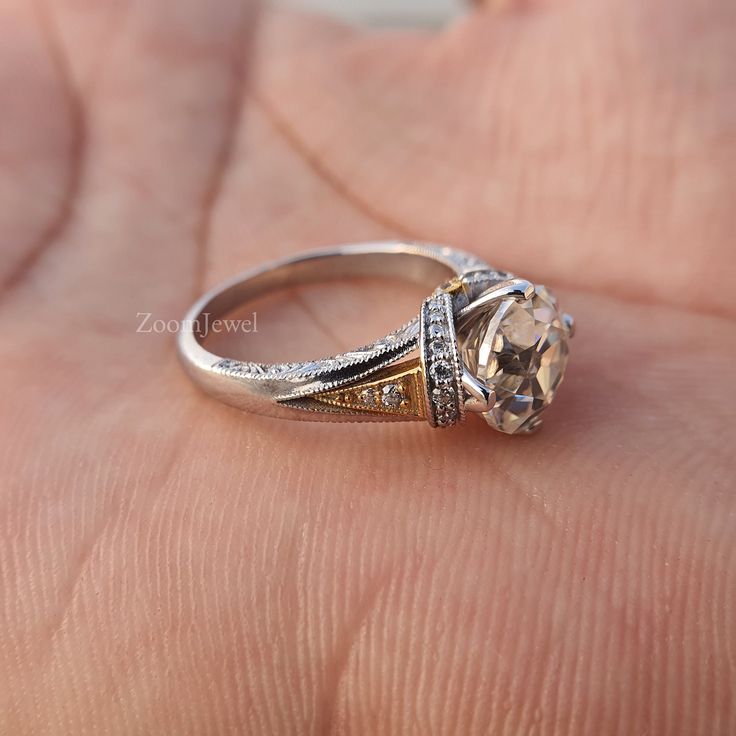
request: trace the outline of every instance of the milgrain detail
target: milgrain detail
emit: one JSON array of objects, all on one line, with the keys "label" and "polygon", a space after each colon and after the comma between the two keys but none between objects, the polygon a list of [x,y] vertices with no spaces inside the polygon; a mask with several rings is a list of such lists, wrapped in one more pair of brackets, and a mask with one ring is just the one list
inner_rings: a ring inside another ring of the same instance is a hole
[{"label": "milgrain detail", "polygon": [[426,410],[429,422],[434,427],[452,427],[464,418],[462,379],[463,367],[459,356],[453,318],[453,302],[450,294],[440,291],[426,299],[422,306],[420,329],[420,358],[424,376]]},{"label": "milgrain detail", "polygon": [[369,376],[367,380],[350,384],[334,390],[312,394],[312,400],[352,413],[382,415],[396,419],[401,416],[406,419],[425,418],[424,382],[418,362],[414,359],[393,365]]}]

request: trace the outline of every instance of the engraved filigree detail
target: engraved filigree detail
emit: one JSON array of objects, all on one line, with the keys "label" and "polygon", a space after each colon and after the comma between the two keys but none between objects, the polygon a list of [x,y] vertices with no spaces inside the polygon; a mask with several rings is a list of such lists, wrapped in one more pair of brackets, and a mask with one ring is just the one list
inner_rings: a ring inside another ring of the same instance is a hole
[{"label": "engraved filigree detail", "polygon": [[[232,359],[224,359],[217,362],[214,367],[218,371],[237,378],[301,382],[310,379],[327,376],[332,373],[375,361],[385,355],[392,361],[403,357],[416,347],[418,339],[419,329],[418,319],[415,318],[397,330],[368,345],[334,356],[318,360],[272,364],[239,361]],[[370,370],[375,370],[375,364]]]}]

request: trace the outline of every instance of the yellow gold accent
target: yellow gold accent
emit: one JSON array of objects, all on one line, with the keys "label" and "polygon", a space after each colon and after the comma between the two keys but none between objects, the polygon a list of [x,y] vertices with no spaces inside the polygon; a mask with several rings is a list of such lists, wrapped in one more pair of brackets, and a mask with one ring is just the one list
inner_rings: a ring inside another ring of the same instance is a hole
[{"label": "yellow gold accent", "polygon": [[332,390],[316,394],[311,398],[330,405],[353,411],[399,416],[411,416],[421,419],[426,418],[424,392],[424,379],[418,358],[394,365],[372,375],[370,379]]},{"label": "yellow gold accent", "polygon": [[462,277],[454,277],[449,281],[445,283],[440,287],[441,291],[448,293],[451,295],[453,295],[465,288],[465,283]]}]

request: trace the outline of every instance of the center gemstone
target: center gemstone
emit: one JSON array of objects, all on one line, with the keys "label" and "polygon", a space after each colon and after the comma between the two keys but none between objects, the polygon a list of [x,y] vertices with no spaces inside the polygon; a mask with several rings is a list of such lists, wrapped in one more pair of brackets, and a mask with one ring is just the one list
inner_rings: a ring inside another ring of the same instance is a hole
[{"label": "center gemstone", "polygon": [[553,298],[545,287],[537,286],[531,299],[504,298],[495,303],[466,327],[460,337],[462,357],[466,368],[495,392],[496,401],[491,411],[483,415],[492,427],[509,434],[531,429],[537,417],[551,402],[563,377],[568,358],[568,333]]}]

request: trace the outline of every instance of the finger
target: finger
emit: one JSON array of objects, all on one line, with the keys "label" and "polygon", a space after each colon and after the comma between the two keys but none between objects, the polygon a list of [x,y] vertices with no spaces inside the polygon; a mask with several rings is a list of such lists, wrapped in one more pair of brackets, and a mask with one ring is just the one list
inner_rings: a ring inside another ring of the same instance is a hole
[{"label": "finger", "polygon": [[0,97],[3,102],[2,132],[0,136],[0,241],[3,245],[3,256],[0,260],[0,293],[20,279],[41,254],[66,220],[79,180],[76,162],[81,139],[79,102],[70,84],[69,70],[53,41],[53,34],[32,3],[2,3],[0,9]]},{"label": "finger", "polygon": [[[490,436],[480,421],[446,435],[420,426],[300,425],[240,414],[202,399],[189,414],[177,410],[184,400],[156,403],[166,384],[106,393],[102,382],[68,381],[74,399],[65,406],[35,374],[3,403],[17,419],[12,448],[4,444],[7,485],[0,521],[8,545],[0,558],[7,630],[0,643],[0,699],[0,731],[11,733],[52,722],[59,733],[322,733],[333,723],[344,733],[607,733],[726,734],[733,719],[728,706],[732,681],[734,532],[731,408],[721,394],[736,345],[723,320],[582,296],[569,305],[586,315],[568,377],[543,433],[527,439]],[[700,370],[712,380],[693,382],[691,365],[679,359],[683,342],[701,359]],[[720,445],[709,440],[714,425],[728,432]],[[681,321],[677,340],[667,330],[674,317]],[[29,408],[44,420],[22,425]],[[51,411],[36,410],[41,393]],[[28,443],[24,461],[17,449]]]},{"label": "finger", "polygon": [[[729,314],[736,313],[736,302],[728,290],[711,288],[731,250],[733,149],[728,101],[733,77],[728,58],[735,27],[733,3],[711,2],[705,12],[681,2],[665,13],[642,3],[561,3],[544,12],[516,16],[476,15],[439,34],[374,34],[335,48],[328,54],[272,54],[264,59],[257,82],[272,117],[309,161],[318,161],[321,173],[351,201],[369,208],[375,218],[417,238],[457,242],[484,253],[490,262],[575,287],[602,289],[629,298],[676,303]],[[696,21],[700,32],[694,37],[690,31]]]},{"label": "finger", "polygon": [[[210,284],[263,260],[265,253],[274,258],[302,249],[333,243],[386,238],[393,235],[391,228],[375,221],[347,200],[325,179],[317,161],[307,158],[285,131],[278,128],[265,108],[269,100],[259,86],[257,71],[253,78],[246,115],[241,118],[237,146],[234,150],[227,185],[221,192],[208,251],[206,281]],[[258,56],[255,66],[281,56],[306,60],[314,56],[331,55],[360,38],[360,32],[345,25],[322,17],[300,15],[301,23],[282,22],[292,13],[270,11],[263,16],[259,25]]]},{"label": "finger", "polygon": [[532,6],[539,4],[539,0],[470,0],[473,5],[484,10],[494,12],[500,12],[521,9],[526,9]]},{"label": "finger", "polygon": [[[100,319],[120,323],[141,307],[140,294],[147,294],[149,308],[177,315],[196,288],[192,282],[207,236],[210,211],[229,158],[246,84],[247,61],[254,18],[254,4],[240,0],[220,3],[216,14],[205,0],[167,1],[134,3],[104,49],[95,78],[84,101],[85,132],[80,165],[84,173],[72,214],[48,258],[34,270],[33,276],[44,283],[45,292],[62,304],[74,302],[74,310],[94,311]],[[105,288],[89,288],[104,282]],[[59,23],[63,26],[63,5]]]}]

